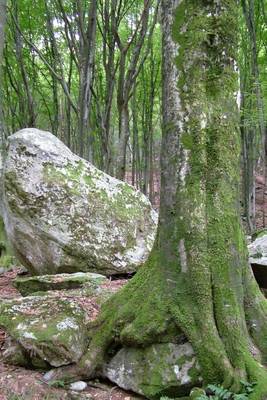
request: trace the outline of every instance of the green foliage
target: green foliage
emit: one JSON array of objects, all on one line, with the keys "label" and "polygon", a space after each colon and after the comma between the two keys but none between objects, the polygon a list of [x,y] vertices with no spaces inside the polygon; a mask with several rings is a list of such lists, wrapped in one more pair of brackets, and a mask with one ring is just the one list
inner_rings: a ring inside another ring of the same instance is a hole
[{"label": "green foliage", "polygon": [[50,382],[47,384],[51,387],[56,388],[64,388],[65,386],[65,382],[62,380],[54,380]]},{"label": "green foliage", "polygon": [[5,256],[1,257],[0,262],[0,266],[6,269],[7,269],[13,265],[14,265],[15,259],[13,256],[9,255],[3,255]]},{"label": "green foliage", "polygon": [[[237,394],[230,391],[226,389],[220,385],[215,385],[211,384],[207,386],[206,390],[206,394],[201,394],[196,397],[192,396],[192,392],[196,390],[194,389],[190,394],[190,399],[192,398],[198,400],[247,400],[254,389],[255,383],[251,383],[243,381],[241,381],[241,391]],[[162,400],[176,400],[173,398],[169,398],[168,396],[164,396],[159,399]],[[203,390],[199,389],[200,393]]]},{"label": "green foliage", "polygon": [[200,395],[196,400],[229,400],[244,400],[248,399],[248,397],[253,391],[253,389],[255,385],[255,383],[250,383],[242,381],[241,380],[241,385],[242,387],[240,393],[237,394],[230,391],[219,385],[208,385],[206,390],[206,394]]},{"label": "green foliage", "polygon": [[[62,3],[49,0],[8,0],[6,43],[4,51],[2,95],[3,110],[7,135],[26,126],[35,126],[41,129],[48,130],[59,136],[74,152],[78,152],[79,132],[79,104],[82,57],[80,50],[82,41],[81,34],[88,24],[89,12],[88,2],[82,1],[77,11],[76,2],[66,0]],[[93,94],[90,109],[90,130],[87,126],[84,154],[88,157],[88,151],[94,164],[112,174],[115,168],[120,114],[117,96],[122,80],[120,76],[122,69],[118,68],[122,55],[117,42],[117,38],[123,47],[129,44],[129,51],[125,52],[125,71],[129,70],[139,35],[134,33],[142,16],[143,2],[139,0],[133,1],[124,0],[120,2],[121,6],[113,10],[110,1],[106,0],[98,4],[94,67]],[[129,99],[130,123],[130,132],[129,141],[132,147],[134,128],[136,133],[134,150],[138,153],[135,161],[138,169],[144,169],[144,154],[148,148],[147,136],[153,133],[153,143],[156,142],[158,154],[161,134],[160,108],[161,104],[161,32],[160,25],[156,24],[152,37],[146,34],[141,50],[139,63],[136,67],[137,79],[130,96],[137,99],[135,107]],[[158,0],[152,0],[149,15],[147,33],[151,29]],[[68,87],[69,97],[61,86]],[[136,113],[135,122],[131,116]],[[113,11],[116,22],[113,22]]]}]

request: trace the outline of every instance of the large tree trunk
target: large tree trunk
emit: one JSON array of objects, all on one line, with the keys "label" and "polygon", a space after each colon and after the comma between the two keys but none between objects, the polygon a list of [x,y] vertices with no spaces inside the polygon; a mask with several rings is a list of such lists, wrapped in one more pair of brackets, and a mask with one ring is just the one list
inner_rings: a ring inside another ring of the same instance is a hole
[{"label": "large tree trunk", "polygon": [[239,148],[238,113],[235,97],[237,86],[235,59],[238,46],[238,9],[236,0],[188,0],[184,1],[162,0],[163,47],[163,136],[161,161],[162,173],[161,202],[158,235],[150,258],[131,281],[103,307],[87,352],[76,367],[65,370],[63,375],[77,374],[89,377],[95,375],[112,343],[124,346],[144,346],[161,341],[167,337],[172,341],[181,329],[193,346],[202,369],[203,382],[220,382],[234,390],[239,390],[240,378],[258,382],[250,399],[265,399],[267,394],[267,373],[262,365],[267,359],[267,303],[260,291],[248,265],[245,242],[239,219]]}]

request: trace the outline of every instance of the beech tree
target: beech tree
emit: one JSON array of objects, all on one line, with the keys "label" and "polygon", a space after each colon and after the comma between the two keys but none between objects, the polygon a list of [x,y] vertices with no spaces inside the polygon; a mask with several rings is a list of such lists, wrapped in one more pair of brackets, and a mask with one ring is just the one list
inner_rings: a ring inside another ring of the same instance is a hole
[{"label": "beech tree", "polygon": [[106,303],[91,332],[91,341],[87,352],[76,366],[57,371],[54,376],[68,377],[75,376],[91,377],[96,375],[111,345],[141,347],[164,340],[174,341],[178,331],[182,331],[193,346],[201,367],[204,382],[219,382],[235,391],[239,389],[240,379],[258,382],[250,399],[265,399],[267,394],[267,372],[263,365],[267,359],[267,303],[256,282],[247,261],[246,245],[239,217],[239,170],[240,138],[236,100],[237,83],[236,60],[238,45],[238,0],[162,0],[163,57],[163,137],[161,161],[162,178],[160,214],[157,238],[149,260],[126,286]]}]

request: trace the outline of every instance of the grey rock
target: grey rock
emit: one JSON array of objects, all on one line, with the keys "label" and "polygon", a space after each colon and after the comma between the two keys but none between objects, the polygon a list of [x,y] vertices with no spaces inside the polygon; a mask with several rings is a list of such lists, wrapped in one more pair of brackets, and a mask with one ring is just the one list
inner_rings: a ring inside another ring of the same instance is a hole
[{"label": "grey rock", "polygon": [[144,349],[130,348],[122,348],[105,366],[103,370],[103,375],[119,386],[124,389],[133,391],[150,399],[158,398],[162,395],[173,397],[173,393],[177,397],[189,394],[192,388],[201,384],[202,380],[197,362],[192,348],[189,343],[179,344],[165,343],[163,344],[154,344]]},{"label": "grey rock", "polygon": [[248,248],[250,260],[251,263],[256,263],[262,265],[267,265],[267,234],[263,234],[263,235],[257,238],[248,245]]},{"label": "grey rock", "polygon": [[[12,338],[11,345],[6,350],[6,359],[12,363],[14,343],[20,346],[20,354],[24,354],[30,365],[46,367],[52,366],[57,367],[77,362],[84,352],[86,348],[88,339],[87,334],[87,316],[84,310],[75,302],[71,299],[59,298],[46,296],[38,297],[29,296],[31,297],[18,298],[11,300],[5,300],[0,303],[0,325],[8,334]],[[25,361],[20,362],[25,367]]]},{"label": "grey rock", "polygon": [[249,261],[251,265],[253,272],[259,286],[263,289],[267,289],[267,235],[264,230],[263,232],[260,232],[258,237],[248,245],[249,255]]},{"label": "grey rock", "polygon": [[147,258],[154,242],[157,222],[157,215],[147,198],[133,187],[102,172],[86,161],[73,154],[60,140],[50,133],[34,129],[24,129],[8,137],[8,148],[3,173],[3,213],[7,234],[17,257],[30,272],[35,275],[79,272],[97,272],[106,275],[134,272]]},{"label": "grey rock", "polygon": [[21,345],[10,337],[8,337],[7,339],[6,337],[2,350],[1,348],[2,355],[1,360],[7,364],[8,364],[25,367],[29,367],[29,359],[28,361],[26,352]]},{"label": "grey rock", "polygon": [[81,288],[91,289],[91,293],[97,292],[99,288],[102,283],[108,282],[108,279],[104,276],[99,274],[93,273],[86,273],[79,272],[71,274],[66,274],[46,275],[30,277],[18,277],[14,280],[13,284],[23,296],[27,296],[33,294],[37,292],[44,292],[54,290],[71,290]]},{"label": "grey rock", "polygon": [[87,383],[83,381],[76,381],[78,382],[74,382],[71,384],[69,389],[73,391],[79,392],[85,390],[87,387]]}]

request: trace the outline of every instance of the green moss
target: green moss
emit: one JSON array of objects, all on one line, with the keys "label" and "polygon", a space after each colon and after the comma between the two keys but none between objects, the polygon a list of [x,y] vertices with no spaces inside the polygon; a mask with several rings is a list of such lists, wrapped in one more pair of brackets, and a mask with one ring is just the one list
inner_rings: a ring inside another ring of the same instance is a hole
[{"label": "green moss", "polygon": [[84,182],[89,186],[92,186],[93,184],[93,178],[89,175],[84,175],[83,178]]},{"label": "green moss", "polygon": [[31,297],[9,301],[2,302],[0,306],[0,325],[7,331],[9,335],[23,347],[31,364],[35,366],[48,363],[61,363],[72,362],[86,346],[88,337],[86,333],[85,314],[83,310],[74,302],[68,302],[64,299],[45,297]]},{"label": "green moss", "polygon": [[192,136],[188,134],[184,133],[181,138],[181,142],[184,148],[189,150],[193,150],[194,146],[194,142]]},{"label": "green moss", "polygon": [[263,228],[265,229],[261,229],[255,232],[253,232],[252,237],[253,242],[255,239],[256,241],[256,239],[264,236],[267,235],[267,229]]},{"label": "green moss", "polygon": [[14,286],[18,289],[23,296],[27,296],[40,291],[42,292],[54,290],[70,290],[80,288],[87,288],[89,293],[90,286],[93,292],[97,287],[106,281],[105,277],[100,275],[88,273],[77,273],[75,274],[46,275],[34,277],[17,277],[14,282]]}]

